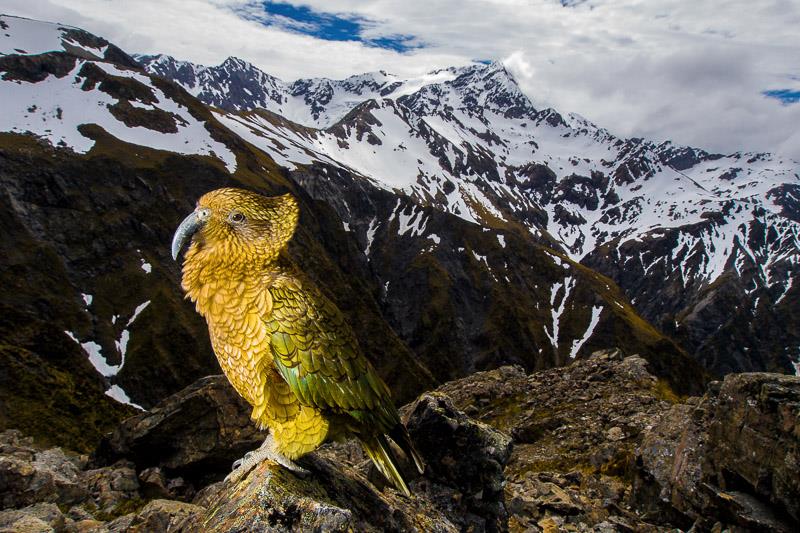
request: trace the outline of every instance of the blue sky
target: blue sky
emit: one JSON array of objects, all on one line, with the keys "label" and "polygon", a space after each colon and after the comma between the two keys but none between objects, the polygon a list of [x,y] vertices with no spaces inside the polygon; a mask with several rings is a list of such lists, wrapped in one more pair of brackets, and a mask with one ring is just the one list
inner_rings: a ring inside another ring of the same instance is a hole
[{"label": "blue sky", "polygon": [[800,103],[800,90],[782,89],[774,89],[772,90],[764,91],[764,95],[767,97],[776,99],[787,105]]},{"label": "blue sky", "polygon": [[269,73],[288,81],[303,77],[343,77],[380,69],[409,77],[442,67],[465,65],[477,59],[502,60],[537,107],[553,107],[563,113],[576,112],[618,135],[663,140],[725,153],[738,150],[782,152],[800,160],[800,4],[795,0],[384,0],[313,0],[273,2],[250,0],[3,0],[3,12],[75,25],[102,36],[132,53],[165,53],[201,64],[218,64],[231,55],[245,59]]},{"label": "blue sky", "polygon": [[274,26],[289,32],[294,32],[327,41],[350,41],[359,42],[371,47],[383,48],[403,53],[424,46],[409,35],[388,35],[370,38],[364,36],[365,30],[377,23],[356,14],[339,14],[316,11],[304,5],[294,5],[284,2],[261,2],[255,5],[250,4],[236,11],[244,18],[256,21],[265,26]]}]

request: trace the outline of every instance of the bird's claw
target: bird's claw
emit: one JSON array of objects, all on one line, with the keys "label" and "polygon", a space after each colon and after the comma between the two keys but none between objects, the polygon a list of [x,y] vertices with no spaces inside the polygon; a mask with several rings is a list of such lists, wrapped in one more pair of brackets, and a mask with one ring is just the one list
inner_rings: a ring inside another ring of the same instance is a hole
[{"label": "bird's claw", "polygon": [[236,484],[239,480],[243,478],[246,473],[249,472],[249,468],[246,472],[241,466],[242,462],[243,461],[239,460],[233,464],[233,470],[224,478],[224,482],[232,484]]},{"label": "bird's claw", "polygon": [[268,459],[275,463],[284,467],[300,477],[304,477],[310,474],[309,471],[301,467],[275,450],[273,444],[272,440],[268,438],[260,448],[246,453],[242,458],[236,461],[232,465],[233,469],[229,475],[225,478],[225,482],[236,483],[249,473],[252,469],[265,459]]},{"label": "bird's claw", "polygon": [[227,476],[226,481],[232,475],[234,471],[241,468],[243,464],[245,464],[253,454],[255,452],[251,451],[246,453],[243,457],[235,461],[232,465],[232,470],[231,475]]},{"label": "bird's claw", "polygon": [[268,457],[273,460],[278,464],[293,472],[295,474],[301,477],[305,477],[311,473],[308,470],[301,467],[297,464],[292,461],[285,458],[281,456],[276,458],[274,457]]}]

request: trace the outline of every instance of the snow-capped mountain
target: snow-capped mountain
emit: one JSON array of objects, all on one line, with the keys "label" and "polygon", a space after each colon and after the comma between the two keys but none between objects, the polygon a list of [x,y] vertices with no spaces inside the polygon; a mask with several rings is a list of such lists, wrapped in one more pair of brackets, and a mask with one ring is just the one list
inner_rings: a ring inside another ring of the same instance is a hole
[{"label": "snow-capped mountain", "polygon": [[[499,62],[446,69],[407,81],[381,71],[340,80],[314,79],[285,83],[239,60],[230,59],[218,67],[202,67],[161,56],[139,58],[150,72],[170,76],[207,103],[222,109],[216,114],[222,123],[290,169],[321,163],[346,169],[385,189],[406,193],[420,203],[489,227],[518,226],[618,281],[643,314],[684,340],[685,345],[718,372],[760,368],[747,362],[753,355],[741,352],[742,339],[722,327],[733,317],[749,339],[758,339],[760,321],[782,304],[796,305],[800,255],[800,163],[777,155],[749,153],[710,154],[699,149],[618,137],[575,114],[563,115],[552,109],[540,109],[520,90],[513,77]],[[800,337],[790,329],[777,344],[769,341],[768,352],[780,351],[785,371],[800,358]],[[269,80],[261,94],[249,85],[246,94],[261,95],[256,99],[219,96],[239,94],[238,79]],[[726,311],[732,300],[718,295],[733,290],[740,301]],[[725,360],[725,350],[737,351],[735,364]],[[715,316],[698,318],[699,307]],[[189,82],[168,73],[182,71]],[[737,338],[719,345],[717,337]],[[348,210],[340,212],[346,222]]]},{"label": "snow-capped mountain", "polygon": [[[76,28],[13,17],[3,17],[0,21],[0,57],[7,68],[18,63],[18,72],[4,76],[5,83],[0,83],[0,98],[3,102],[3,112],[0,118],[0,131],[31,133],[57,146],[68,147],[79,153],[86,153],[94,146],[95,140],[80,130],[82,125],[95,124],[120,140],[143,146],[185,154],[198,154],[219,157],[232,172],[236,167],[235,157],[229,148],[212,138],[203,121],[196,119],[189,110],[170,98],[145,75],[138,71],[136,63],[116,47],[103,40]],[[42,55],[56,51],[71,54],[43,69]],[[127,99],[116,96],[111,87],[124,86]],[[144,123],[133,115],[132,110],[138,110],[149,119]]]},{"label": "snow-capped mountain", "polygon": [[325,128],[334,124],[355,107],[369,99],[388,97],[396,98],[415,92],[425,85],[454,78],[453,69],[438,71],[418,78],[406,79],[384,72],[352,76],[343,80],[333,80],[321,78],[298,80],[292,83],[286,83],[266,73],[249,63],[231,56],[218,66],[206,67],[160,55],[133,55],[149,72],[178,82],[194,96],[209,105],[228,111],[243,111],[255,109],[267,109],[293,122],[316,128]]}]

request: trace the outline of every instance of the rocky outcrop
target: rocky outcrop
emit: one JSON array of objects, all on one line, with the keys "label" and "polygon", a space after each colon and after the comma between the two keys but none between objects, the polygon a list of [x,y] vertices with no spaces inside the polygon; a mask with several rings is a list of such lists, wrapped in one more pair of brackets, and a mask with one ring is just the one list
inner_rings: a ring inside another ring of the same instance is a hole
[{"label": "rocky outcrop", "polygon": [[[645,436],[638,457],[642,465],[636,484],[637,490],[657,505],[649,507],[651,512],[671,514],[677,511],[704,527],[711,527],[714,520],[708,517],[721,517],[733,525],[753,530],[796,531],[800,524],[800,461],[800,378],[762,373],[730,375],[721,383],[715,383],[703,398],[675,406]],[[650,498],[653,490],[658,490],[657,498]]]},{"label": "rocky outcrop", "polygon": [[153,484],[154,469],[138,472],[133,462],[122,460],[101,468],[89,468],[88,457],[56,448],[43,449],[36,445],[31,438],[22,436],[19,431],[7,431],[0,434],[0,532],[109,532],[138,531],[142,532],[191,531],[186,524],[191,517],[205,512],[205,508],[182,500],[191,499],[192,493],[188,493],[180,479],[168,478],[159,472],[162,481],[160,493],[151,501],[146,501],[154,496],[149,486]]},{"label": "rocky outcrop", "polygon": [[789,376],[777,377],[771,374],[744,374],[728,376],[722,384],[718,397],[714,420],[710,430],[711,465],[725,487],[735,490],[749,490],[755,496],[775,505],[779,514],[788,514],[797,526],[800,522],[800,461],[800,378]]},{"label": "rocky outcrop", "polygon": [[637,356],[623,358],[618,351],[597,353],[588,360],[563,368],[527,375],[511,366],[447,384],[439,390],[470,415],[513,436],[513,451],[505,469],[504,503],[508,513],[507,527],[512,531],[603,530],[652,530],[671,523],[657,524],[639,516],[629,497],[636,450],[646,428],[658,421],[676,399],[668,387],[649,372],[645,360]]},{"label": "rocky outcrop", "polygon": [[78,473],[86,466],[87,457],[75,455],[68,456],[59,448],[40,450],[33,447],[33,440],[22,436],[19,431],[7,431],[0,434],[0,504],[3,508],[28,506],[37,503],[61,503],[69,505],[86,499],[88,492]]},{"label": "rocky outcrop", "polygon": [[[510,455],[511,439],[500,431],[470,418],[455,408],[448,397],[438,393],[422,395],[408,410],[408,429],[427,465],[425,475],[410,482],[414,497],[408,500],[375,476],[357,444],[329,446],[323,452],[304,459],[301,463],[312,472],[308,477],[300,477],[275,465],[265,463],[256,468],[246,479],[229,491],[222,491],[211,504],[203,525],[210,531],[229,532],[240,531],[246,526],[251,531],[295,530],[362,531],[503,531],[507,520],[502,493],[504,482],[503,468]],[[378,491],[367,479],[372,479],[384,489]]]},{"label": "rocky outcrop", "polygon": [[19,510],[0,511],[0,532],[5,533],[49,533],[55,531],[66,531],[67,520],[62,512],[56,504],[50,503],[38,503]]},{"label": "rocky outcrop", "polygon": [[[703,397],[681,398],[650,372],[646,360],[614,351],[599,352],[568,367],[527,374],[520,367],[504,367],[445,384],[401,409],[409,432],[427,465],[423,476],[404,466],[413,497],[405,498],[383,480],[355,442],[329,444],[299,461],[310,473],[302,477],[269,462],[262,463],[235,485],[222,481],[229,463],[215,470],[209,457],[233,457],[249,446],[255,447],[261,435],[245,437],[246,411],[220,377],[205,378],[147,413],[130,419],[105,443],[106,459],[115,463],[88,469],[86,458],[55,449],[41,450],[14,431],[0,437],[0,493],[4,494],[0,531],[189,531],[600,531],[736,530],[795,531],[798,525],[798,444],[800,440],[800,378],[768,374],[741,374],[712,385]],[[209,468],[206,476],[175,477],[202,466]]]},{"label": "rocky outcrop", "polygon": [[98,464],[110,464],[123,458],[133,461],[146,477],[148,485],[157,493],[165,487],[164,476],[179,477],[199,487],[220,479],[230,470],[232,463],[247,451],[256,448],[267,435],[256,429],[249,416],[251,409],[222,375],[203,378],[161,402],[149,411],[127,419],[109,436],[102,441],[93,460]]},{"label": "rocky outcrop", "polygon": [[[527,375],[517,367],[505,367],[451,382],[404,409],[409,430],[428,465],[424,476],[412,480],[413,500],[400,499],[392,488],[362,492],[370,469],[356,446],[331,446],[308,459],[310,478],[299,478],[264,464],[230,492],[223,489],[209,505],[211,531],[233,531],[246,522],[257,530],[288,530],[317,525],[324,515],[332,518],[324,523],[334,531],[351,529],[513,531],[663,531],[678,528],[700,531],[733,527],[782,531],[794,524],[786,509],[794,501],[786,495],[800,493],[785,480],[796,480],[797,412],[792,395],[800,380],[776,375],[735,376],[722,385],[719,397],[736,398],[707,408],[714,389],[704,398],[680,398],[661,380],[650,374],[646,360],[614,351],[600,353],[568,367]],[[775,479],[780,489],[764,488],[762,496],[712,484],[728,470],[743,478],[754,470],[760,479]],[[737,435],[756,429],[761,438],[775,440],[770,448],[760,444],[764,460],[754,459],[747,440]],[[772,415],[762,411],[736,414],[757,404],[774,410]],[[730,453],[720,442],[739,443],[740,452]],[[705,431],[718,436],[705,443],[696,432]],[[737,422],[741,417],[752,419],[751,426]],[[761,386],[737,385],[755,379]],[[776,445],[786,453],[775,456]]]},{"label": "rocky outcrop", "polygon": [[158,499],[149,502],[139,511],[118,518],[98,528],[105,533],[129,532],[134,533],[193,531],[197,531],[194,527],[196,523],[195,519],[206,510],[202,507],[188,503],[170,500]]},{"label": "rocky outcrop", "polygon": [[488,531],[503,530],[508,518],[504,503],[503,490],[505,483],[504,468],[511,456],[512,440],[510,436],[488,425],[470,418],[454,407],[450,398],[440,392],[422,396],[409,410],[407,427],[412,438],[427,463],[426,480],[413,486],[418,497],[427,497],[437,508],[441,509],[459,530]]}]

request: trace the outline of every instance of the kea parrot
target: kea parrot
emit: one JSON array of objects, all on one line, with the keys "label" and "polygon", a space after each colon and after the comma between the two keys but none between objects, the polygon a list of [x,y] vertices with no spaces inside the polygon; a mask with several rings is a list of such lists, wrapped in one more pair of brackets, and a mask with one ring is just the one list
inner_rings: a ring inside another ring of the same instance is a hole
[{"label": "kea parrot", "polygon": [[355,436],[380,472],[402,493],[411,496],[387,436],[399,446],[422,474],[424,466],[392,401],[389,390],[360,349],[354,333],[336,305],[294,264],[286,249],[294,233],[299,219],[299,205],[291,193],[269,198],[243,189],[223,188],[202,195],[195,210],[180,223],[172,241],[172,257],[176,259],[187,242],[191,242],[183,258],[182,287],[208,325],[211,343],[223,371],[234,388],[252,407],[251,420],[270,433],[261,447],[236,462],[229,478],[236,482],[262,460],[270,459],[298,473],[306,472],[292,461],[318,448],[323,442]]}]

